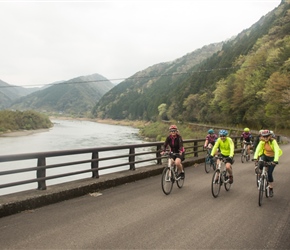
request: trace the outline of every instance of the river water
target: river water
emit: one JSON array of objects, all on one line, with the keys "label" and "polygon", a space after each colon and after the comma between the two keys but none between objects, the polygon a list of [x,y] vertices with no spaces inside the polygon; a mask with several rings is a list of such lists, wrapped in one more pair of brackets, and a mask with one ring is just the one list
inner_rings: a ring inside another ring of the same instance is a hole
[{"label": "river water", "polygon": [[[139,144],[144,142],[142,138],[138,136],[138,129],[129,126],[111,125],[89,121],[69,120],[56,120],[52,120],[55,126],[47,131],[34,133],[26,136],[0,137],[0,155],[4,155],[28,153],[53,151],[64,150],[110,146],[134,144]],[[7,183],[13,181],[18,181],[29,178],[35,178],[35,172],[28,172],[20,174],[0,176],[0,183]],[[31,189],[35,189],[37,183],[23,185],[9,188],[0,189],[0,195]],[[62,178],[62,182],[83,178],[90,177],[91,173],[81,175]],[[8,170],[14,167],[10,165],[15,163],[0,163],[0,171]],[[34,162],[29,161],[25,162],[17,162],[17,168],[30,164],[35,164],[35,159]],[[46,183],[50,185],[59,183],[59,180],[50,180]],[[47,170],[47,176],[49,171],[53,172],[53,170]],[[54,174],[58,174],[59,172],[55,170]],[[47,162],[49,165],[51,162]]]}]

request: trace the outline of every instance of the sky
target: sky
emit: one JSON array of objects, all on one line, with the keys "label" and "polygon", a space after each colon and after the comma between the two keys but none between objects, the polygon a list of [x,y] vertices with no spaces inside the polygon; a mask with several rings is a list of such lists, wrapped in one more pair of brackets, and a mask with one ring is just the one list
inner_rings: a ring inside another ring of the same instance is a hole
[{"label": "sky", "polygon": [[281,0],[171,0],[97,1],[46,1],[42,0],[32,1],[0,0],[0,80],[12,85],[27,87],[38,87],[55,82],[97,73],[105,77],[115,84],[155,64],[172,61],[207,45],[227,40],[253,25],[257,21],[280,4]]}]

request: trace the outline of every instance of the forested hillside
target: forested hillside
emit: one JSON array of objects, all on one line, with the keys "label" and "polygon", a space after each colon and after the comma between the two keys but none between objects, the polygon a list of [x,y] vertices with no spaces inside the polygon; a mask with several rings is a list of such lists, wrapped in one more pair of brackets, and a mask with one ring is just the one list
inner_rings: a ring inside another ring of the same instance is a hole
[{"label": "forested hillside", "polygon": [[41,90],[19,99],[10,106],[11,109],[24,110],[35,110],[41,112],[53,114],[57,113],[65,116],[88,117],[91,113],[91,111],[97,101],[114,86],[108,79],[98,74],[93,74],[93,75],[77,77],[68,81],[62,82]]},{"label": "forested hillside", "polygon": [[233,39],[224,43],[221,49],[215,51],[206,59],[187,68],[181,66],[185,64],[185,60],[180,59],[180,64],[173,62],[158,64],[136,74],[129,79],[121,83],[103,96],[92,111],[96,117],[102,118],[142,120],[170,119],[184,121],[204,123],[221,123],[231,125],[245,125],[257,128],[265,127],[280,128],[289,128],[290,97],[290,18],[289,1],[284,1],[275,9],[262,18],[250,28],[243,31]]},{"label": "forested hillside", "polygon": [[25,96],[37,90],[35,89],[37,88],[25,88],[17,86],[10,85],[7,83],[1,80],[0,81],[0,110],[9,107],[12,103],[14,101],[23,96]]}]

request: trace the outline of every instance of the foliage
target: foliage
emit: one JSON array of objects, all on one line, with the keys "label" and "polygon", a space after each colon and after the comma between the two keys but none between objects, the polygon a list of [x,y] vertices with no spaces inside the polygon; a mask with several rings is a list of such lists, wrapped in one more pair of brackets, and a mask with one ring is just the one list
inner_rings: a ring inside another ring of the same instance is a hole
[{"label": "foliage", "polygon": [[[155,121],[159,119],[201,123],[233,125],[242,127],[247,126],[257,130],[261,128],[282,129],[290,127],[288,119],[290,110],[290,79],[289,75],[290,69],[290,6],[289,1],[282,1],[278,7],[264,16],[250,28],[243,31],[233,39],[223,43],[218,47],[205,47],[200,50],[169,63],[158,64],[138,73],[131,78],[121,83],[103,96],[94,108],[93,116],[101,118],[124,119],[140,119]],[[198,57],[202,60],[198,61],[193,59]],[[189,57],[193,63],[187,63]]]},{"label": "foliage", "polygon": [[21,130],[32,130],[45,128],[49,128],[53,125],[47,116],[43,114],[39,113],[35,111],[25,111],[23,112],[19,111],[5,110],[1,110],[0,113],[0,132],[14,131]]}]

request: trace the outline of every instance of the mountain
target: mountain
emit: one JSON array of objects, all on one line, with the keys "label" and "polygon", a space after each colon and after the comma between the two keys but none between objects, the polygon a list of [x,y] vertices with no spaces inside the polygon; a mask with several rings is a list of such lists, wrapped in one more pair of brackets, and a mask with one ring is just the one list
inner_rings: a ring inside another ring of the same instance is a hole
[{"label": "mountain", "polygon": [[120,83],[104,95],[96,105],[93,111],[94,115],[100,118],[125,119],[129,119],[136,120],[140,119],[145,120],[149,120],[156,116],[157,108],[161,103],[166,102],[170,96],[170,93],[174,93],[180,84],[190,76],[192,68],[196,65],[200,64],[202,61],[211,56],[222,48],[224,42],[207,45],[171,62],[161,63],[152,66],[142,71],[138,72],[128,79]]},{"label": "mountain", "polygon": [[20,87],[18,86],[10,85],[7,83],[1,80],[0,81],[0,110],[9,107],[12,103],[14,101],[21,97],[25,96],[37,90],[35,89],[37,88],[30,88],[32,89]]},{"label": "mountain", "polygon": [[[172,62],[157,64],[137,73],[128,79],[120,83],[104,95],[93,109],[94,116],[101,118],[144,120],[168,119],[192,122],[225,124],[260,128],[265,127],[281,128],[290,126],[290,122],[288,118],[290,110],[290,30],[290,0],[282,1],[278,7],[264,16],[249,28],[244,30],[232,39],[216,46],[210,44],[211,52],[197,60],[193,60],[197,55],[207,50],[207,46]],[[187,63],[190,56],[192,63]]]},{"label": "mountain", "polygon": [[98,74],[94,74],[87,76],[82,76],[60,83],[51,85],[51,86],[28,95],[17,100],[10,106],[11,109],[26,110],[30,109],[42,112],[57,113],[65,115],[81,117],[84,116],[89,116],[94,105],[105,93],[115,86],[114,84],[104,77]]}]

